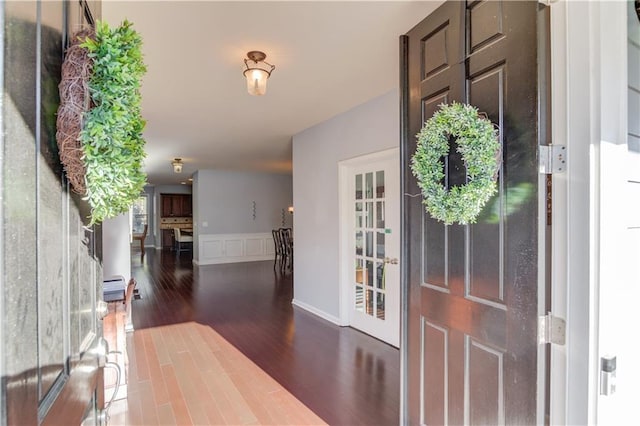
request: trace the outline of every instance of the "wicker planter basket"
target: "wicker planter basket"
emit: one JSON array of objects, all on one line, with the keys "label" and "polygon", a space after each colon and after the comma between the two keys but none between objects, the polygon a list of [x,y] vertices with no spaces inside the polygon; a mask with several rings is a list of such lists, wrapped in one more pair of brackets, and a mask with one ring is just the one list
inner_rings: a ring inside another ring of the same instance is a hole
[{"label": "wicker planter basket", "polygon": [[84,152],[80,139],[80,134],[83,127],[83,115],[91,108],[91,100],[88,84],[92,73],[93,61],[89,58],[87,49],[79,46],[87,37],[94,38],[95,34],[93,29],[84,29],[74,34],[71,45],[67,50],[62,67],[61,81],[59,85],[60,103],[57,115],[57,131],[56,136],[60,159],[74,191],[84,195],[86,191],[85,176],[86,171],[83,159]]}]

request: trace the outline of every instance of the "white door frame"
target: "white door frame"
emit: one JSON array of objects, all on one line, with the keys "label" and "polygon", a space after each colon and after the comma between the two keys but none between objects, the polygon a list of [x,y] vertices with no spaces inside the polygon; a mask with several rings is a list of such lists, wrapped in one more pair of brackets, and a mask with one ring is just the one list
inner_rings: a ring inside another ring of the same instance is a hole
[{"label": "white door frame", "polygon": [[348,177],[350,168],[376,161],[392,158],[396,159],[399,164],[399,147],[389,149],[359,156],[355,158],[340,161],[338,164],[339,206],[339,249],[338,253],[339,263],[339,325],[344,326],[349,326],[349,306],[351,286],[350,276],[351,266],[348,261],[350,250],[349,244],[350,228],[349,226],[352,213],[351,193],[349,191],[349,182]]},{"label": "white door frame", "polygon": [[594,297],[592,240],[594,231],[593,222],[591,151],[593,146],[591,125],[593,117],[592,104],[594,95],[591,83],[594,77],[590,74],[593,24],[590,20],[589,2],[560,2],[551,3],[552,143],[567,145],[567,172],[552,176],[553,191],[552,196],[552,261],[551,310],[553,315],[567,320],[566,345],[551,345],[550,374],[550,424],[593,424],[592,411],[595,407],[593,362],[595,349],[593,331]]},{"label": "white door frame", "polygon": [[[568,5],[564,2],[551,4],[550,18],[551,70],[551,98],[552,142],[560,144],[564,141],[569,149],[570,141],[568,137],[568,99],[569,91],[567,74],[569,73],[567,56],[568,44],[567,25]],[[567,251],[568,231],[568,170],[566,174],[552,175],[552,202],[553,208],[552,212],[551,243],[552,247],[551,306],[551,313],[558,317],[568,319],[567,272],[568,255]],[[568,382],[567,347],[556,347],[552,344],[549,363],[550,395],[550,424],[567,424]],[[569,162],[568,168],[574,164]],[[569,328],[566,334],[571,334]]]},{"label": "white door frame", "polygon": [[[617,1],[595,2],[562,1],[551,1],[552,111],[553,143],[567,146],[567,172],[553,176],[552,279],[552,314],[567,319],[566,346],[551,346],[551,401],[550,424],[593,424],[610,420],[605,413],[618,397],[599,397],[599,356],[608,349],[607,336],[601,335],[602,329],[611,318],[601,311],[603,299],[612,297],[616,287],[615,276],[607,271],[614,264],[623,269],[622,258],[612,253],[610,228],[624,210],[623,201],[617,198],[607,203],[612,179],[623,180],[616,176],[616,169],[625,166],[609,158],[626,139],[627,95],[626,20],[626,3]],[[634,407],[623,407],[631,411]]]}]

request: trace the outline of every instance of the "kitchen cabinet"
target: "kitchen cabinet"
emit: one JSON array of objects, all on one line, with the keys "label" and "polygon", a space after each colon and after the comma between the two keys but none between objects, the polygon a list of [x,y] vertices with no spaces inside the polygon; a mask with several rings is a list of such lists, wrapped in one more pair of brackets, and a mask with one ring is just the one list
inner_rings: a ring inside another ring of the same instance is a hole
[{"label": "kitchen cabinet", "polygon": [[162,194],[161,199],[162,207],[161,212],[161,216],[164,217],[171,216],[172,210],[172,196],[168,195]]},{"label": "kitchen cabinet", "polygon": [[171,197],[171,208],[172,216],[184,216],[183,212],[182,211],[182,199],[184,196],[175,195]]},{"label": "kitchen cabinet", "polygon": [[181,206],[183,216],[192,216],[192,197],[193,196],[189,195],[188,196],[182,197],[182,201]]},{"label": "kitchen cabinet", "polygon": [[188,194],[161,194],[161,217],[188,217],[192,216],[192,195]]}]

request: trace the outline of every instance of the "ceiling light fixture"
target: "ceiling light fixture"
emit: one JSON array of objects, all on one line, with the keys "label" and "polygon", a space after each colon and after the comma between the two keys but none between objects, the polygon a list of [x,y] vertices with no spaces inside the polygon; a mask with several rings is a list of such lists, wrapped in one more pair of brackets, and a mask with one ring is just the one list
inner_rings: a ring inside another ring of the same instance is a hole
[{"label": "ceiling light fixture", "polygon": [[172,164],[174,173],[182,173],[183,164],[181,158],[175,158],[173,162],[170,164]]},{"label": "ceiling light fixture", "polygon": [[260,51],[251,51],[247,53],[247,59],[244,59],[246,68],[243,73],[247,80],[247,89],[249,94],[258,96],[266,94],[266,87],[267,81],[275,67],[275,66],[264,61],[266,58],[266,54]]}]

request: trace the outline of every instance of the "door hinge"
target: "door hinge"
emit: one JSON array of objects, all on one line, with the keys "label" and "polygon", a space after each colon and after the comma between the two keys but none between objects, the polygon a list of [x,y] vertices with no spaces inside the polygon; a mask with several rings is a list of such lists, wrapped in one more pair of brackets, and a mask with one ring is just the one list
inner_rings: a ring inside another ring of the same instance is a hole
[{"label": "door hinge", "polygon": [[566,168],[566,147],[563,145],[539,145],[539,170],[541,174],[551,174],[564,172]]},{"label": "door hinge", "polygon": [[538,317],[538,343],[543,344],[550,343],[560,345],[565,345],[566,335],[566,323],[564,319],[556,317],[549,313],[547,315]]}]

